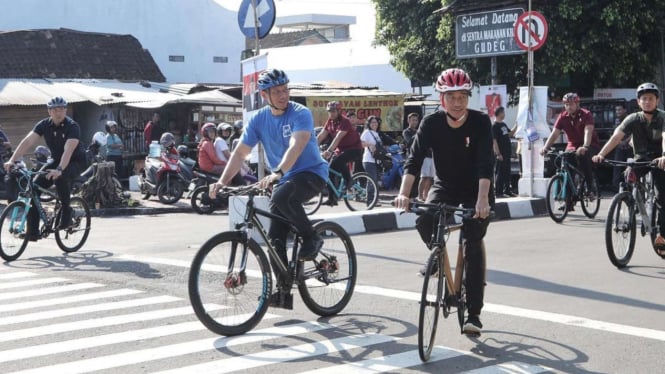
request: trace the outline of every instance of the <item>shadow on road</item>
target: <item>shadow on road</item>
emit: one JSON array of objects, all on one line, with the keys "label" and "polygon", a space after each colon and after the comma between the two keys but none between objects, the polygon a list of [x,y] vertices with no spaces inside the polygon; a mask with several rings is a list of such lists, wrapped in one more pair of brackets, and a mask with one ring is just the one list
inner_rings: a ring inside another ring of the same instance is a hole
[{"label": "shadow on road", "polygon": [[105,271],[115,273],[132,273],[139,277],[153,279],[163,277],[159,271],[148,264],[136,261],[126,260],[116,260],[112,259],[113,253],[106,251],[80,251],[72,253],[66,253],[61,256],[42,256],[16,260],[7,265],[11,267],[23,269],[45,269],[50,268],[55,271]]}]

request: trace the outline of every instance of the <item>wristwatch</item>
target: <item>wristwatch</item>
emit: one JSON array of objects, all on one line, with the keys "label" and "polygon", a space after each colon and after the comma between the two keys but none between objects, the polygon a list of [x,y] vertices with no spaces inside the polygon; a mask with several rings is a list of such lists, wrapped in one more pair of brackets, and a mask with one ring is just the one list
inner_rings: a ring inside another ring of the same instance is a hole
[{"label": "wristwatch", "polygon": [[281,178],[283,175],[284,177],[284,172],[280,169],[275,169],[277,170],[273,170],[274,175],[275,174],[279,174]]},{"label": "wristwatch", "polygon": [[57,171],[62,172],[63,170],[64,169],[60,166],[57,166],[56,169]]}]

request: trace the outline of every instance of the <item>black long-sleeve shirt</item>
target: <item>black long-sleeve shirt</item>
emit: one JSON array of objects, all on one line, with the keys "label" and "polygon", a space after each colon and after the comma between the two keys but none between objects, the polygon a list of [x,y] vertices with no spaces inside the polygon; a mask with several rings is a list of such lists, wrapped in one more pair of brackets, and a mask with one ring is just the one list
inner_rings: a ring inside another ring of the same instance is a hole
[{"label": "black long-sleeve shirt", "polygon": [[458,128],[452,128],[447,123],[445,111],[438,111],[425,117],[417,131],[410,154],[404,166],[405,172],[415,176],[419,174],[427,149],[431,147],[436,172],[435,183],[452,195],[462,198],[476,198],[478,191],[478,179],[492,179],[493,169],[493,154],[491,122],[487,114],[474,110],[468,110],[468,117],[463,125]]}]

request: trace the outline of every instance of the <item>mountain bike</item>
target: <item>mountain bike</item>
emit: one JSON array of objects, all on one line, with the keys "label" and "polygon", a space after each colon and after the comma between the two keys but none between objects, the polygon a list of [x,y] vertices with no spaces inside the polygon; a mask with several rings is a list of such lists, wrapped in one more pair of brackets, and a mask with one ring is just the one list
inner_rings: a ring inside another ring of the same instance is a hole
[{"label": "mountain bike", "polygon": [[[373,209],[376,205],[378,200],[378,188],[376,183],[368,173],[364,172],[360,172],[352,174],[352,187],[346,190],[346,181],[341,173],[333,169],[329,169],[329,176],[327,180],[328,189],[329,193],[333,193],[337,200],[343,199],[348,209],[352,211],[364,211]],[[304,208],[307,215],[312,215],[319,209],[322,203],[324,191],[322,191],[311,199],[303,203]],[[337,183],[333,182],[337,179]]]},{"label": "mountain bike", "polygon": [[464,255],[465,246],[463,238],[460,233],[456,266],[454,277],[451,269],[447,246],[447,242],[451,233],[461,229],[463,223],[453,223],[455,214],[462,214],[463,219],[470,219],[475,213],[474,209],[464,208],[443,204],[434,204],[413,202],[410,206],[410,211],[418,215],[425,214],[434,214],[437,227],[430,245],[432,249],[425,270],[419,309],[418,332],[418,347],[420,359],[424,362],[429,360],[436,336],[439,310],[445,318],[456,311],[461,334],[462,333],[467,311],[466,292],[466,263]]},{"label": "mountain bike", "polygon": [[555,222],[559,223],[563,221],[567,215],[574,207],[575,203],[579,201],[585,215],[589,218],[594,218],[598,212],[600,207],[600,196],[598,188],[598,184],[595,175],[591,184],[593,186],[591,191],[587,191],[587,185],[586,180],[582,171],[571,163],[571,158],[575,158],[575,153],[571,151],[555,151],[547,153],[551,157],[556,157],[555,161],[555,165],[557,169],[555,175],[551,177],[547,187],[546,198],[546,208],[550,216]]},{"label": "mountain bike", "polygon": [[[324,244],[316,258],[311,261],[299,261],[298,254],[303,241],[300,234],[287,218],[257,208],[254,200],[261,190],[253,186],[223,187],[220,192],[247,195],[246,209],[243,220],[235,224],[235,229],[217,234],[204,243],[194,257],[189,275],[188,288],[190,300],[197,317],[210,331],[227,336],[243,334],[256,326],[262,319],[269,307],[273,281],[269,259],[275,266],[282,284],[281,290],[289,290],[296,284],[305,305],[313,312],[321,316],[332,316],[343,310],[350,300],[356,283],[357,269],[355,249],[347,232],[335,222],[321,221],[313,226],[317,234],[324,238]],[[286,263],[282,261],[273,246],[259,217],[276,219],[289,225],[291,241],[287,246],[291,254],[291,260]],[[261,246],[257,240],[262,240]]]},{"label": "mountain bike", "polygon": [[[83,246],[87,239],[90,231],[91,221],[90,209],[83,198],[76,196],[71,197],[70,204],[72,224],[65,229],[58,229],[62,212],[62,205],[56,192],[44,188],[33,182],[37,175],[47,174],[48,170],[32,171],[23,166],[14,168],[10,171],[16,178],[19,188],[19,195],[17,200],[11,203],[5,208],[0,216],[0,256],[7,261],[12,261],[19,258],[27,246],[29,239],[26,234],[27,226],[27,219],[30,209],[37,209],[41,224],[38,234],[39,239],[47,238],[51,233],[55,233],[55,239],[58,246],[63,252],[75,252]],[[53,204],[42,202],[39,197],[42,193],[50,196],[54,202]]]},{"label": "mountain bike", "polygon": [[658,169],[652,161],[637,161],[631,160],[624,162],[605,159],[602,163],[613,166],[626,166],[625,178],[620,185],[620,190],[613,198],[608,211],[605,230],[605,238],[607,253],[610,260],[617,268],[623,268],[629,263],[634,251],[637,228],[637,218],[640,217],[640,232],[643,237],[649,234],[654,251],[658,254],[653,244],[658,232],[658,222],[660,207],[660,203],[655,197],[654,185],[650,172],[636,172],[640,169]]}]

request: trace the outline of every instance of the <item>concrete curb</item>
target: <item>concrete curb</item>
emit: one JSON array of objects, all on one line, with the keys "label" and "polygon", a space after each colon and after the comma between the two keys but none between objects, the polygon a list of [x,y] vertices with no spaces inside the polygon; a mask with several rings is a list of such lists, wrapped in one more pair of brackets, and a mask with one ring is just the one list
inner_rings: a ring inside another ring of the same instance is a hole
[{"label": "concrete curb", "polygon": [[[402,229],[410,229],[415,227],[416,215],[412,213],[404,213],[400,210],[393,208],[377,208],[370,211],[358,212],[319,214],[312,216],[313,221],[327,220],[335,222],[339,224],[350,234],[356,234],[387,231],[392,231]],[[545,204],[545,200],[541,198],[517,198],[502,199],[495,204],[495,220],[501,220],[532,217],[539,216],[547,214]]]}]

